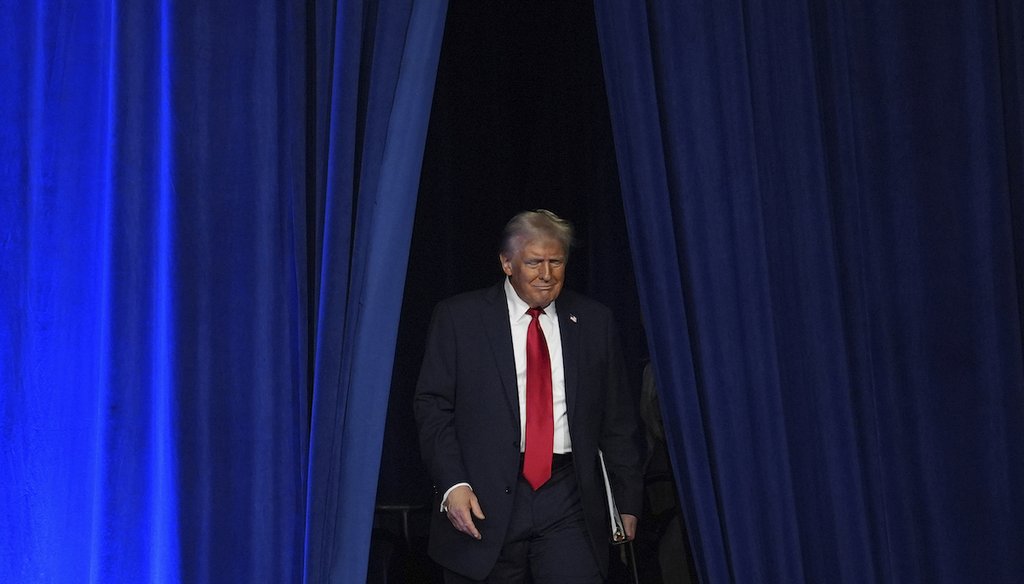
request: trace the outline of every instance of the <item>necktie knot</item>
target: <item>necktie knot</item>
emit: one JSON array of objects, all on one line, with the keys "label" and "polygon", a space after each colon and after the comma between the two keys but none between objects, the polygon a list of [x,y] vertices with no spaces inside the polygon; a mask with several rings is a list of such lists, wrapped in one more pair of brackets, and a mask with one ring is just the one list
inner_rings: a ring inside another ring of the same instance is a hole
[{"label": "necktie knot", "polygon": [[528,308],[527,313],[531,318],[536,319],[542,314],[544,314],[544,310],[541,308]]}]

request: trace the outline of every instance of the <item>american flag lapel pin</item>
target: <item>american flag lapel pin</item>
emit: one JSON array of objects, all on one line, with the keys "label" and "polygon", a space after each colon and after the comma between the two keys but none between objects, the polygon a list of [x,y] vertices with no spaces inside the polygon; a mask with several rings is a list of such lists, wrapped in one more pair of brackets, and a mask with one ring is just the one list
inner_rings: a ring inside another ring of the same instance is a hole
[{"label": "american flag lapel pin", "polygon": [[574,314],[570,314],[569,317],[569,318],[573,323],[577,323],[577,318]]}]

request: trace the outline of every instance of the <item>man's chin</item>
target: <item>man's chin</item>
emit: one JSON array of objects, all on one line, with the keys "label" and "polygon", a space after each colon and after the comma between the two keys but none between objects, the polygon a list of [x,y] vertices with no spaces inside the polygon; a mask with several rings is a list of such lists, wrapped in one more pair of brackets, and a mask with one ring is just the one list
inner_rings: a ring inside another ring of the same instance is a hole
[{"label": "man's chin", "polygon": [[539,294],[534,295],[533,302],[534,305],[543,307],[548,305],[556,299],[558,295],[557,291],[550,290]]}]

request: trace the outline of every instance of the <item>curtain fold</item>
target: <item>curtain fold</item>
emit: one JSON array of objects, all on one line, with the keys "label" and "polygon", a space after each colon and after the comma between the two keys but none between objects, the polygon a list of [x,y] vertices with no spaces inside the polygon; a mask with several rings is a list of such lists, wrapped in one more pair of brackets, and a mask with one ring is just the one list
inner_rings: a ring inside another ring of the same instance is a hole
[{"label": "curtain fold", "polygon": [[704,582],[904,582],[1015,581],[1024,567],[1024,512],[1014,496],[1024,481],[1018,436],[1024,424],[1020,307],[1021,10],[1012,3],[886,6],[838,1],[788,7],[755,2],[646,2],[643,10],[601,0],[596,5],[609,102],[638,285],[689,533]]},{"label": "curtain fold", "polygon": [[109,1],[7,3],[0,34],[0,391],[0,580],[12,582],[323,582],[365,578],[378,464],[418,175],[446,6],[444,2],[315,2],[127,3]]},{"label": "curtain fold", "polygon": [[[317,39],[318,55],[333,45],[331,115],[317,118],[327,120],[330,129],[316,132],[326,136],[322,170],[326,211],[320,286],[310,452],[306,539],[306,582],[364,581],[395,346],[416,198],[446,10],[446,1],[408,2],[339,6],[333,33]],[[330,307],[339,298],[344,310]]]}]

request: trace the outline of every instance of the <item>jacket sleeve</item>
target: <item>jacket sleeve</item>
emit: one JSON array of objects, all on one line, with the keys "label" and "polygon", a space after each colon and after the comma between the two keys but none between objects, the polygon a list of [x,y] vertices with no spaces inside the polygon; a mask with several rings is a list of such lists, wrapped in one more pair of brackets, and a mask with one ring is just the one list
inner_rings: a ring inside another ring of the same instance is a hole
[{"label": "jacket sleeve", "polygon": [[414,397],[414,413],[418,428],[421,455],[439,494],[459,482],[469,482],[468,474],[465,469],[454,423],[457,371],[457,346],[456,331],[450,308],[446,303],[441,303],[435,309],[428,334],[423,361]]}]

